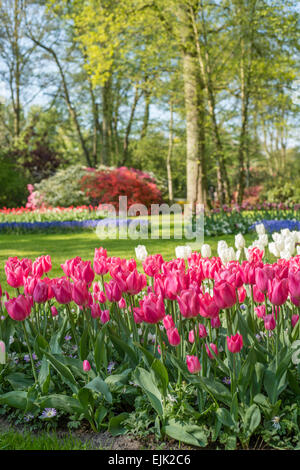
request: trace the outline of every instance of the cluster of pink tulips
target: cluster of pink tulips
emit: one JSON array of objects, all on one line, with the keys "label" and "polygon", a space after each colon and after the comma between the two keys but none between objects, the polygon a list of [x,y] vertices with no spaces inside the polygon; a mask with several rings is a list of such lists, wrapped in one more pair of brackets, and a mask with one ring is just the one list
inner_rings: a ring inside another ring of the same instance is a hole
[{"label": "cluster of pink tulips", "polygon": [[[218,257],[205,258],[195,251],[186,261],[180,258],[165,262],[160,254],[148,256],[142,264],[144,273],[138,272],[135,259],[127,260],[108,256],[105,249],[97,248],[92,262],[83,260],[78,256],[60,265],[65,276],[50,279],[48,275],[52,268],[50,256],[41,256],[33,262],[29,259],[9,258],[5,265],[6,281],[18,294],[12,298],[6,291],[5,309],[11,318],[19,322],[28,319],[40,333],[42,316],[49,319],[47,328],[55,328],[55,318],[67,314],[74,341],[78,342],[80,319],[81,314],[93,339],[102,325],[110,322],[114,333],[122,335],[126,334],[135,341],[150,347],[148,335],[150,326],[155,324],[155,353],[159,352],[162,362],[168,349],[177,348],[177,356],[185,362],[190,373],[198,373],[204,367],[205,375],[207,359],[214,362],[222,349],[236,355],[243,349],[243,337],[237,329],[237,312],[243,316],[246,302],[254,335],[264,331],[270,356],[269,339],[279,327],[291,331],[296,327],[299,320],[298,308],[300,304],[300,256],[270,264],[263,264],[262,259],[263,253],[254,247],[248,262],[231,261],[225,266]],[[226,329],[226,342],[220,345],[218,330],[222,327]],[[74,303],[78,306],[78,313],[74,316]]]}]

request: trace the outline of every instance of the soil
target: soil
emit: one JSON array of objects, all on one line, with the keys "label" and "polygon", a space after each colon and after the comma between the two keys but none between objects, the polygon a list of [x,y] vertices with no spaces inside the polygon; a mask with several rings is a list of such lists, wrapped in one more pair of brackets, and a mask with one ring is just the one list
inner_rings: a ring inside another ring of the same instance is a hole
[{"label": "soil", "polygon": [[[92,448],[96,449],[111,450],[176,450],[178,449],[183,450],[200,449],[183,444],[171,439],[163,442],[157,442],[154,436],[148,436],[145,440],[136,438],[135,436],[125,435],[127,436],[112,436],[108,431],[96,433],[90,431],[87,427],[83,426],[80,430],[71,431],[71,435],[76,439],[78,439],[83,443],[88,442]],[[26,426],[18,425],[13,425],[3,417],[0,417],[0,432],[6,432],[10,430],[14,430],[21,433],[27,430]],[[70,436],[70,430],[62,428],[54,431],[57,437],[62,438]],[[38,436],[38,435],[44,431],[37,431],[32,433]]]}]

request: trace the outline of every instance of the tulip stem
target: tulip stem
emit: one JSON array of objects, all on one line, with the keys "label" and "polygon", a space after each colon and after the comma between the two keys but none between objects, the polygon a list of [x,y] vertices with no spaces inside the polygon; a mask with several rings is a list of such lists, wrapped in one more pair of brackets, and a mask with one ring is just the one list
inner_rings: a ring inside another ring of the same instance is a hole
[{"label": "tulip stem", "polygon": [[79,352],[79,345],[76,333],[74,320],[72,314],[71,310],[70,309],[70,305],[68,304],[66,304],[69,318],[71,328],[75,343],[76,343],[78,350],[78,354]]},{"label": "tulip stem", "polygon": [[38,384],[38,381],[35,368],[33,359],[32,355],[32,351],[30,345],[24,321],[22,321],[22,325],[26,342],[27,344],[28,349],[31,363],[33,374],[35,382],[35,384]]}]

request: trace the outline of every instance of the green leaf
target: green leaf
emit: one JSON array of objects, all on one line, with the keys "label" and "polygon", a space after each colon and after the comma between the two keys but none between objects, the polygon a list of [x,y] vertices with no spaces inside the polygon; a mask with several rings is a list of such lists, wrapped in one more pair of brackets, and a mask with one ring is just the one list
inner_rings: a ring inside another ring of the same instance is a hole
[{"label": "green leaf", "polygon": [[252,435],[259,425],[261,421],[261,414],[259,408],[256,404],[252,404],[247,410],[244,417],[244,428],[248,435],[248,436]]},{"label": "green leaf", "polygon": [[166,395],[169,382],[169,380],[168,373],[166,368],[159,359],[155,359],[152,363],[151,368],[154,371],[155,375],[158,379],[161,384],[163,390],[163,394]]},{"label": "green leaf", "polygon": [[97,425],[97,428],[99,431],[100,427],[100,426],[103,420],[108,413],[108,409],[106,408],[102,405],[103,406],[98,407],[95,413],[95,417],[94,418]]},{"label": "green leaf", "polygon": [[198,376],[193,379],[193,384],[194,382],[196,386],[201,387],[201,386],[205,388],[213,395],[215,399],[220,401],[225,404],[229,406],[231,405],[231,400],[232,400],[230,391],[221,383],[216,380],[204,377],[200,377]]},{"label": "green leaf", "polygon": [[51,354],[44,350],[43,351],[44,353],[47,358],[51,364],[54,368],[61,376],[64,381],[71,389],[74,393],[77,393],[78,391],[77,383],[72,373],[68,367],[64,365],[62,361],[60,361],[55,357]]},{"label": "green leaf", "polygon": [[3,404],[10,406],[10,407],[25,410],[27,406],[27,392],[23,391],[13,391],[6,393],[7,394],[0,395],[0,404],[5,405]]},{"label": "green leaf", "polygon": [[26,390],[33,385],[34,381],[30,378],[28,377],[24,374],[20,372],[16,372],[14,373],[8,374],[5,378],[11,385],[14,390]]},{"label": "green leaf", "polygon": [[83,413],[83,409],[79,401],[75,398],[60,394],[54,394],[42,398],[42,399],[38,400],[39,405],[41,409],[46,408],[55,408],[63,411],[69,414],[78,413]]},{"label": "green leaf", "polygon": [[152,364],[155,359],[156,359],[154,355],[149,351],[145,348],[140,345],[140,344],[136,342],[132,343],[143,353],[144,359],[145,362],[148,367],[151,367]]},{"label": "green leaf", "polygon": [[225,426],[230,428],[235,426],[235,422],[230,413],[227,409],[223,408],[219,408],[216,410],[216,414],[220,422]]},{"label": "green leaf", "polygon": [[115,417],[112,417],[109,422],[108,431],[114,436],[116,436],[124,434],[126,432],[126,428],[122,428],[121,424],[129,415],[129,414],[124,412]]},{"label": "green leaf", "polygon": [[86,327],[83,332],[81,337],[79,347],[80,355],[80,359],[83,361],[87,359],[87,357],[89,350],[88,346],[89,336],[89,332],[88,327]]},{"label": "green leaf", "polygon": [[48,350],[49,349],[49,345],[45,338],[41,335],[38,335],[35,340],[34,346],[34,350],[40,360],[42,359],[43,355],[42,349]]},{"label": "green leaf", "polygon": [[84,388],[91,390],[96,393],[99,394],[99,393],[104,396],[104,397],[108,403],[112,403],[112,396],[108,386],[106,382],[103,381],[100,377],[96,377],[96,378],[89,382]]},{"label": "green leaf", "polygon": [[117,348],[122,350],[127,356],[131,362],[133,366],[137,365],[138,361],[138,357],[135,351],[125,342],[118,337],[116,336],[110,331],[109,335],[112,342]]},{"label": "green leaf", "polygon": [[49,363],[45,355],[44,355],[42,360],[41,365],[40,371],[38,376],[38,380],[42,393],[44,394],[48,393],[49,386],[50,382],[50,370]]},{"label": "green leaf", "polygon": [[94,351],[94,355],[97,372],[100,373],[101,368],[107,369],[107,353],[105,341],[105,325],[104,325],[101,330],[98,334],[95,343]]},{"label": "green leaf", "polygon": [[153,407],[159,416],[163,417],[163,412],[162,397],[160,392],[153,380],[152,376],[149,372],[142,368],[138,367],[134,373],[134,378],[137,384],[143,389],[150,401]]},{"label": "green leaf", "polygon": [[181,422],[174,419],[169,419],[163,428],[163,432],[172,438],[178,441],[183,442],[187,444],[199,447],[205,447],[207,444],[207,438],[206,434],[201,427],[194,425],[187,425]]}]

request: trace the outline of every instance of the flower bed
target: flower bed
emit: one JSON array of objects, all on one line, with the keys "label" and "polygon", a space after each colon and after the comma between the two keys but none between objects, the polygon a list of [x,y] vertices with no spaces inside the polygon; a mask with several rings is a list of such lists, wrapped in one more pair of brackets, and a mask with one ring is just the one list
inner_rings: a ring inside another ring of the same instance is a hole
[{"label": "flower bed", "polygon": [[82,420],[87,421],[95,432],[106,428],[114,435],[128,432],[145,435],[154,434],[161,439],[165,435],[189,444],[203,447],[214,440],[230,448],[235,448],[239,443],[247,449],[252,437],[259,438],[273,446],[291,448],[299,447],[300,345],[299,339],[300,271],[300,256],[266,265],[262,262],[263,252],[256,248],[248,250],[249,261],[232,261],[225,264],[217,257],[209,258],[181,249],[176,252],[184,257],[165,262],[161,255],[148,256],[140,246],[136,252],[143,258],[144,273],[138,273],[135,259],[127,260],[108,256],[103,248],[95,249],[93,264],[78,257],[68,260],[61,266],[64,276],[52,279],[48,277],[52,266],[50,256],[41,256],[33,262],[28,259],[8,258],[5,269],[8,286],[17,290],[15,297],[3,299],[1,306],[0,335],[0,403],[4,412],[11,413],[17,408],[18,418],[32,422],[39,421],[55,422],[64,416],[72,427],[80,426]]}]

